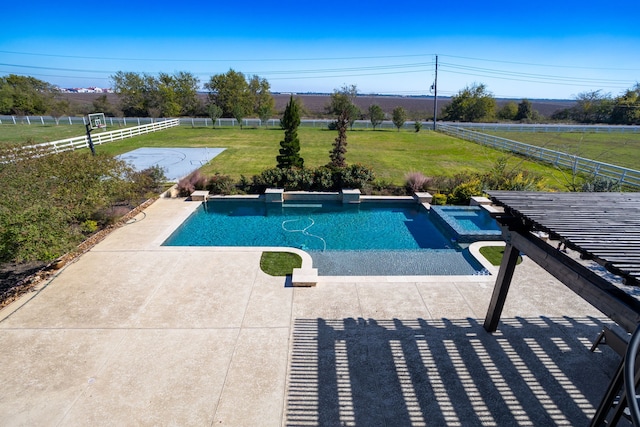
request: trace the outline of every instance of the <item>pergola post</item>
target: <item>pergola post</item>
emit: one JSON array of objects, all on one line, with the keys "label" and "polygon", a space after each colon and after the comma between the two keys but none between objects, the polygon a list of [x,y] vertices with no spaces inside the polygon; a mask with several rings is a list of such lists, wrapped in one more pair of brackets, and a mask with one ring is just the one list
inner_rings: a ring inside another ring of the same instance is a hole
[{"label": "pergola post", "polygon": [[496,282],[484,324],[484,328],[487,332],[492,333],[496,331],[515,269],[520,251],[510,243],[508,242],[505,248]]}]

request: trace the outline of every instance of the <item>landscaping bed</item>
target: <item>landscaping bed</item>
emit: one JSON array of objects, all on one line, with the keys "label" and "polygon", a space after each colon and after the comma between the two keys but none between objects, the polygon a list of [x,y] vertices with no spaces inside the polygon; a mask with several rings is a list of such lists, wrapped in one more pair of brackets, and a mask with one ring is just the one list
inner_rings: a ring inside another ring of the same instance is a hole
[{"label": "landscaping bed", "polygon": [[16,300],[22,295],[30,291],[45,280],[49,279],[62,267],[77,260],[81,255],[87,252],[116,229],[124,225],[153,203],[157,199],[153,198],[146,201],[125,215],[116,223],[98,231],[82,242],[75,250],[64,255],[52,262],[44,262],[38,261],[21,263],[9,262],[0,264],[0,309]]}]

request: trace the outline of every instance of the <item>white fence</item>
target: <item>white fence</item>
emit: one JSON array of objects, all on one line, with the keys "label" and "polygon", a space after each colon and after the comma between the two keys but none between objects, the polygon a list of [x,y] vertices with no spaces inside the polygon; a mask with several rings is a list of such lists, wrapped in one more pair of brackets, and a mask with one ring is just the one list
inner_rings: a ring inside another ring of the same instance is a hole
[{"label": "white fence", "polygon": [[614,125],[578,125],[556,124],[519,124],[497,123],[447,123],[450,125],[469,129],[477,131],[517,132],[530,133],[540,132],[541,133],[557,133],[562,132],[585,133],[640,133],[640,126]]},{"label": "white fence", "polygon": [[[20,125],[86,125],[86,117],[62,117],[57,120],[50,116],[0,116],[0,126],[9,124]],[[119,126],[121,127],[150,124],[167,119],[163,119],[144,117],[106,117],[107,127]],[[210,118],[198,117],[180,117],[179,126],[202,127],[213,127],[214,123]],[[265,121],[255,118],[242,119],[243,127],[261,127],[280,128],[280,119],[269,119]],[[301,127],[327,128],[334,119],[301,119]],[[239,122],[233,118],[220,118],[215,120],[215,127],[239,127]],[[353,129],[373,129],[370,120],[355,120]],[[391,120],[385,120],[375,128],[379,129],[397,129]],[[414,121],[406,121],[400,129],[414,129]],[[434,122],[422,122],[424,130],[432,129]]]},{"label": "white fence", "polygon": [[640,171],[621,167],[588,159],[565,153],[507,139],[485,134],[467,129],[457,125],[443,124],[438,124],[437,130],[455,137],[482,144],[493,148],[512,152],[559,167],[571,170],[575,173],[587,174],[596,177],[602,177],[617,181],[624,186],[635,188],[640,188]]},{"label": "white fence", "polygon": [[[57,118],[50,116],[14,116],[0,115],[0,125],[12,124],[16,125],[20,124],[25,125],[87,125],[86,117],[70,117],[65,116]],[[111,127],[116,126],[139,126],[145,124],[151,124],[160,121],[168,120],[163,118],[137,117],[106,117],[106,124]]]},{"label": "white fence", "polygon": [[[179,119],[169,119],[148,124],[98,133],[92,133],[91,138],[93,145],[100,145],[105,143],[133,137],[177,126],[180,124]],[[70,138],[49,142],[19,147],[13,151],[12,155],[19,158],[33,154],[54,153],[82,148],[89,148],[89,143],[87,135]]]},{"label": "white fence", "polygon": [[[270,119],[263,122],[259,119],[242,119],[242,125],[248,127],[261,127],[280,128],[280,119]],[[213,127],[214,122],[209,118],[180,118],[181,126],[202,127]],[[300,127],[328,128],[329,124],[335,121],[334,119],[301,119]],[[239,126],[239,122],[235,119],[231,118],[220,118],[215,120],[215,127],[235,127]],[[353,129],[374,129],[370,120],[356,120],[353,125]],[[392,121],[386,120],[376,127],[376,129],[397,129]],[[414,121],[407,121],[400,129],[414,129]],[[423,129],[431,128],[433,123],[423,122]]]},{"label": "white fence", "polygon": [[[606,125],[579,125],[557,124],[521,124],[499,123],[442,123],[444,124],[479,131],[528,132],[565,132],[588,133],[640,133],[640,126]],[[0,115],[0,124],[51,125],[86,125],[86,117],[62,117],[57,120],[50,116],[12,116]],[[161,118],[139,117],[106,117],[107,125],[111,127],[116,126],[138,126],[166,120]],[[198,117],[183,117],[178,119],[181,126],[202,127],[213,127],[213,122],[210,118]],[[256,118],[242,119],[243,126],[252,127],[280,127],[280,120],[276,118],[263,121]],[[300,126],[325,128],[335,120],[329,119],[303,119]],[[215,121],[215,127],[234,127],[239,126],[238,120],[231,118],[220,118]],[[356,120],[353,127],[360,129],[374,128],[369,120]],[[383,129],[397,129],[391,120],[385,120],[376,128]],[[423,130],[433,129],[433,121],[423,121]],[[414,129],[414,121],[407,121],[401,129]]]}]

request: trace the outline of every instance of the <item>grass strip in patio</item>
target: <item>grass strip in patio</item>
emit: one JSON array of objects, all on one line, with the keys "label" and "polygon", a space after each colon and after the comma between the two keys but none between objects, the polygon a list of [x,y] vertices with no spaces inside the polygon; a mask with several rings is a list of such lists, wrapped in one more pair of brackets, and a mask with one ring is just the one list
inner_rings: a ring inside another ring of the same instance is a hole
[{"label": "grass strip in patio", "polygon": [[[504,254],[504,246],[484,246],[479,248],[479,252],[494,266],[500,266],[502,258]],[[522,258],[519,254],[517,264],[519,264],[522,262]]]},{"label": "grass strip in patio", "polygon": [[301,268],[302,264],[302,260],[300,256],[296,254],[288,252],[263,252],[261,257],[260,264],[262,271],[272,276],[284,276],[291,275],[294,268]]}]

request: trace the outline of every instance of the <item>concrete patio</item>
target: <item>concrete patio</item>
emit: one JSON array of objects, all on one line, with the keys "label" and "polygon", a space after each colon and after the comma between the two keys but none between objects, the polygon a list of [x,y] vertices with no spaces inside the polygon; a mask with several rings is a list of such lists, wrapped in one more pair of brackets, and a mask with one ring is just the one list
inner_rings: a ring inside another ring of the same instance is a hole
[{"label": "concrete patio", "polygon": [[39,289],[0,311],[0,425],[42,425],[309,426],[421,426],[588,425],[620,358],[606,345],[591,354],[590,345],[608,319],[527,259],[518,266],[497,334],[489,335],[482,327],[494,282],[485,278],[397,278],[322,280],[314,288],[291,288],[283,277],[270,277],[259,269],[260,250],[164,247],[160,243],[191,213],[197,203],[161,198],[130,224],[119,229]]}]

